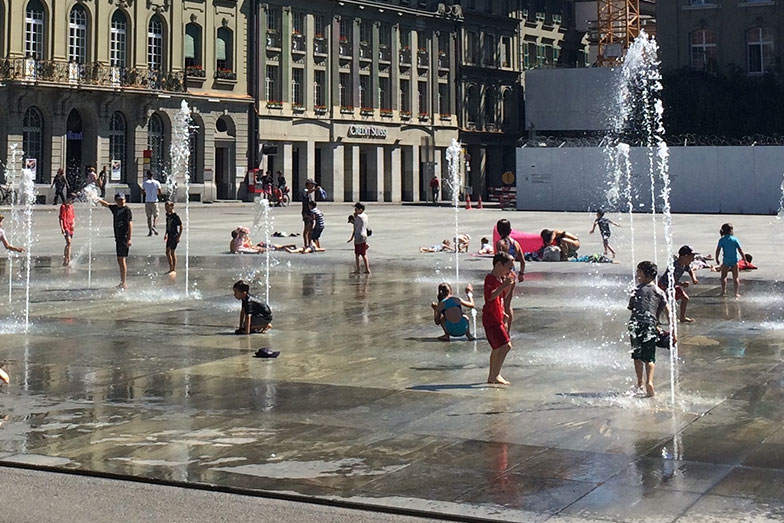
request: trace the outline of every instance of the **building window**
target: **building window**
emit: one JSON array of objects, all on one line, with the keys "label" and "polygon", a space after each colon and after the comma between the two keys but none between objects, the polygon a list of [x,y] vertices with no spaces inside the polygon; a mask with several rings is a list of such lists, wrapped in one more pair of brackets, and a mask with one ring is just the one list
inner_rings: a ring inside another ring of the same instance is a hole
[{"label": "building window", "polygon": [[191,183],[203,183],[203,173],[201,169],[199,144],[200,138],[200,132],[201,126],[195,123],[190,127],[189,140],[189,163],[188,167]]},{"label": "building window", "polygon": [[323,15],[314,15],[314,20],[315,38],[322,38],[326,36],[325,31],[325,21]]},{"label": "building window", "polygon": [[232,59],[233,55],[233,35],[231,30],[222,26],[217,32],[216,49],[216,70],[221,71],[229,72],[233,71],[233,63]]},{"label": "building window", "polygon": [[302,89],[304,81],[304,71],[301,67],[292,69],[291,91],[292,101],[293,105],[300,106],[304,106],[303,91]]},{"label": "building window", "polygon": [[294,11],[292,18],[292,25],[293,35],[305,35],[305,13],[301,11]]},{"label": "building window", "polygon": [[478,64],[479,46],[479,41],[477,33],[473,32],[469,32],[467,36],[467,40],[468,40],[466,49],[467,53],[466,59],[467,63],[472,64]]},{"label": "building window", "polygon": [[121,181],[127,182],[125,174],[126,172],[126,120],[121,112],[114,112],[110,121],[109,138],[109,153],[111,162],[119,161],[121,168]]},{"label": "building window", "polygon": [[512,68],[512,49],[511,38],[507,36],[501,37],[501,55],[500,59],[501,63],[501,67],[506,68]]},{"label": "building window", "polygon": [[494,125],[496,121],[496,96],[494,88],[487,88],[485,95],[485,120],[486,124],[490,124]]},{"label": "building window", "polygon": [[45,21],[44,10],[39,0],[32,0],[28,3],[25,15],[25,49],[26,57],[28,57],[40,60],[44,58],[44,47]]},{"label": "building window", "polygon": [[484,34],[484,65],[494,66],[495,65],[497,49],[496,48],[496,43],[495,36],[491,34]]},{"label": "building window", "polygon": [[79,5],[75,5],[71,10],[69,18],[69,61],[81,64],[86,63],[87,47],[87,17],[84,8]]},{"label": "building window", "polygon": [[370,88],[370,76],[366,75],[361,75],[359,85],[359,102],[360,108],[369,108],[373,107],[373,102],[370,96],[371,91]]},{"label": "building window", "polygon": [[442,84],[439,84],[438,99],[439,113],[442,115],[446,115],[451,113],[449,106],[449,88],[448,84]]},{"label": "building window", "polygon": [[150,168],[156,178],[160,178],[163,172],[165,148],[164,147],[164,132],[163,123],[159,115],[153,114],[150,118],[148,124],[148,132],[147,147],[151,152]]},{"label": "building window", "polygon": [[274,32],[279,33],[281,25],[281,12],[280,8],[270,7],[267,16],[267,28],[268,32]]},{"label": "building window", "polygon": [[511,89],[506,89],[503,94],[503,98],[502,109],[503,110],[502,121],[503,124],[507,125],[511,123],[514,110],[514,103]]},{"label": "building window", "polygon": [[748,68],[748,72],[754,74],[761,74],[768,70],[774,63],[774,42],[773,33],[770,29],[764,28],[755,28],[747,31]]},{"label": "building window", "polygon": [[379,108],[383,110],[391,110],[391,102],[390,91],[389,86],[390,82],[389,78],[385,77],[381,77],[378,79],[379,101]]},{"label": "building window", "polygon": [[112,16],[110,32],[110,65],[114,67],[125,68],[127,60],[127,22],[125,14],[121,10],[116,10]]},{"label": "building window", "polygon": [[411,39],[411,33],[409,29],[401,27],[399,31],[400,41],[400,45],[401,49],[410,49]]},{"label": "building window", "polygon": [[24,114],[23,125],[23,147],[24,159],[35,159],[37,163],[36,178],[36,183],[45,183],[44,177],[44,170],[42,154],[43,152],[43,120],[40,111],[34,107],[29,107]]},{"label": "building window", "polygon": [[326,108],[325,95],[324,86],[325,88],[325,72],[320,70],[314,71],[314,103],[317,108]]},{"label": "building window", "polygon": [[467,114],[469,126],[476,126],[479,119],[479,109],[480,105],[477,87],[473,85],[469,87],[467,94]]},{"label": "building window", "polygon": [[[690,0],[690,5],[694,6],[701,5],[713,5],[715,4],[715,0]],[[752,2],[755,0],[751,0]]]},{"label": "building window", "polygon": [[710,64],[715,63],[717,56],[716,32],[708,30],[698,30],[691,33],[691,67],[696,70],[701,71],[706,71],[712,68]]},{"label": "building window", "polygon": [[201,30],[200,26],[194,23],[188,23],[185,28],[184,52],[185,64],[185,68],[192,67],[201,66]]},{"label": "building window", "polygon": [[340,31],[339,38],[341,42],[351,42],[351,20],[348,16],[343,16],[340,20],[340,24],[339,29]]},{"label": "building window", "polygon": [[410,114],[411,108],[410,102],[411,98],[410,84],[410,80],[405,79],[400,81],[400,110]]},{"label": "building window", "polygon": [[368,20],[364,19],[360,21],[360,43],[363,45],[368,45],[372,44],[372,23]]},{"label": "building window", "polygon": [[279,66],[268,65],[266,66],[265,89],[265,97],[268,102],[281,102],[278,89],[279,87]]},{"label": "building window", "polygon": [[546,61],[546,50],[544,45],[536,45],[536,66],[541,67],[545,65]]},{"label": "building window", "polygon": [[381,23],[379,30],[379,42],[381,46],[386,46],[387,48],[391,47],[391,28],[389,24]]},{"label": "building window", "polygon": [[523,44],[523,64],[524,70],[526,70],[530,68],[530,53],[529,49],[531,45],[532,44]]},{"label": "building window", "polygon": [[417,31],[417,45],[419,50],[429,51],[428,40],[427,34],[423,31]]},{"label": "building window", "polygon": [[342,108],[353,108],[353,102],[351,84],[351,73],[339,73],[339,101]]},{"label": "building window", "polygon": [[150,21],[148,27],[148,37],[147,41],[148,55],[148,66],[150,70],[159,71],[163,69],[163,24],[159,16],[155,15]]},{"label": "building window", "polygon": [[418,81],[418,109],[420,114],[429,114],[428,93],[428,85],[426,81]]}]

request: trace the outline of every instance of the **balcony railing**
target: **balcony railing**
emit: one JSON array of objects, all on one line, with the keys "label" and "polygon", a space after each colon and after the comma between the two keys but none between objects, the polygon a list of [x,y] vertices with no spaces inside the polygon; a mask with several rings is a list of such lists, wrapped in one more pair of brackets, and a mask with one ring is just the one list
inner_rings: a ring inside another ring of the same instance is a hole
[{"label": "balcony railing", "polygon": [[339,44],[339,55],[342,57],[351,57],[353,49],[352,48],[351,42],[345,41],[341,41]]},{"label": "balcony railing", "polygon": [[279,34],[276,30],[268,29],[266,35],[266,47],[272,49],[281,49],[281,39]]},{"label": "balcony railing", "polygon": [[411,52],[410,48],[406,47],[400,50],[399,55],[399,59],[401,64],[406,65],[410,65],[411,63]]},{"label": "balcony railing", "polygon": [[421,48],[417,54],[417,62],[418,66],[422,67],[426,67],[429,65],[430,59],[429,61],[429,56],[426,50]]},{"label": "balcony railing", "polygon": [[293,34],[292,36],[291,45],[292,51],[297,52],[306,53],[306,40],[302,34]]},{"label": "balcony railing", "polygon": [[313,40],[314,52],[315,54],[319,54],[326,55],[328,50],[328,44],[325,38],[320,36],[316,36]]},{"label": "balcony railing", "polygon": [[379,60],[382,62],[391,62],[391,51],[387,45],[385,44],[381,44],[379,48]]},{"label": "balcony railing", "polygon": [[0,80],[12,81],[48,82],[72,85],[133,88],[177,92],[186,92],[185,71],[165,72],[143,68],[131,68],[115,67],[96,62],[84,64],[62,61],[50,61],[20,58],[18,59],[0,59]]}]

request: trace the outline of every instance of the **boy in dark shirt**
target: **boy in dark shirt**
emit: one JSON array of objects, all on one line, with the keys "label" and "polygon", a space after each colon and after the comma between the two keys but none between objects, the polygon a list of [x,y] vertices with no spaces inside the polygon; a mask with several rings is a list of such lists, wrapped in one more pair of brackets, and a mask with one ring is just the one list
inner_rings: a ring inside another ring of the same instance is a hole
[{"label": "boy in dark shirt", "polygon": [[177,260],[175,251],[178,245],[182,231],[182,222],[178,215],[174,212],[174,201],[167,201],[165,205],[166,215],[166,229],[164,237],[166,248],[166,255],[169,266],[168,274],[176,275],[176,266]]},{"label": "boy in dark shirt", "polygon": [[[682,245],[678,251],[678,255],[673,258],[674,292],[675,301],[680,301],[680,305],[679,322],[692,323],[694,320],[686,316],[686,312],[690,298],[685,290],[689,285],[689,283],[680,281],[684,274],[688,274],[691,280],[694,285],[699,284],[695,273],[691,265],[695,259],[695,254],[692,248],[688,245]],[[671,274],[669,267],[660,278],[658,284],[663,291],[667,292]]]},{"label": "boy in dark shirt", "polygon": [[242,302],[239,327],[234,334],[251,334],[252,332],[265,333],[271,328],[272,314],[270,307],[265,303],[261,301],[249,294],[249,286],[247,282],[240,280],[234,284],[233,289],[234,297]]},{"label": "boy in dark shirt", "polygon": [[129,248],[132,243],[131,239],[132,235],[132,213],[130,208],[126,206],[125,194],[118,192],[115,196],[115,204],[110,204],[104,200],[98,200],[99,204],[109,209],[113,215],[114,234],[116,243],[116,252],[121,278],[121,282],[117,287],[121,289],[127,289],[127,266],[126,259],[129,253]]},{"label": "boy in dark shirt", "polygon": [[657,277],[657,265],[649,261],[642,261],[637,266],[636,276],[639,283],[629,300],[628,308],[631,312],[629,323],[632,351],[637,381],[636,389],[641,393],[643,386],[643,367],[647,378],[645,386],[646,397],[654,397],[653,379],[655,364],[655,354],[658,331],[659,317],[664,310],[669,316],[669,310],[664,292],[653,283]]}]

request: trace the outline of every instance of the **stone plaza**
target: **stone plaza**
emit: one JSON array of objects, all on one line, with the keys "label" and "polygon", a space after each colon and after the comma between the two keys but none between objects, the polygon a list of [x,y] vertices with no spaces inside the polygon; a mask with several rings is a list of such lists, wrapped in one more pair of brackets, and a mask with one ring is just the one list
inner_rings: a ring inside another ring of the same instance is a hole
[{"label": "stone plaza", "polygon": [[[654,400],[629,395],[633,377],[626,327],[632,244],[628,216],[620,216],[613,242],[619,254],[617,264],[529,263],[514,302],[513,348],[503,369],[512,386],[486,385],[489,348],[479,321],[479,340],[439,342],[430,307],[440,280],[455,282],[453,253],[420,254],[417,247],[439,243],[454,233],[453,210],[441,207],[370,205],[372,275],[351,275],[353,256],[346,219],[351,205],[324,204],[327,226],[322,241],[327,253],[307,255],[273,253],[270,279],[274,329],[267,335],[235,336],[239,304],[230,293],[233,282],[246,277],[263,297],[265,255],[228,255],[229,230],[239,225],[252,226],[255,210],[252,204],[198,205],[191,207],[189,296],[184,295],[184,243],[176,278],[166,277],[162,236],[147,237],[142,207],[133,206],[137,223],[129,260],[129,291],[119,291],[109,212],[96,208],[91,283],[87,281],[85,206],[77,206],[76,259],[70,268],[61,267],[62,242],[53,209],[35,208],[29,333],[6,322],[0,359],[12,382],[1,388],[0,467],[38,467],[231,489],[263,495],[292,495],[391,510],[491,521],[759,521],[784,519],[784,366],[784,304],[774,250],[784,226],[771,216],[675,215],[674,245],[688,243],[704,254],[714,252],[720,224],[729,221],[761,270],[744,275],[741,299],[719,297],[718,274],[702,270],[688,310],[696,323],[680,326],[679,361],[672,369],[668,351],[659,349]],[[498,219],[509,218],[515,229],[534,232],[554,226],[577,233],[583,241],[582,255],[601,251],[601,239],[587,234],[594,217],[587,213],[523,213],[484,209],[459,212],[460,231],[471,234],[473,253]],[[654,254],[650,215],[635,215],[634,259],[665,258],[660,222],[658,251]],[[492,265],[489,257],[460,255],[460,285],[473,282],[481,312],[481,281]],[[299,207],[272,208],[274,231],[300,231]],[[17,278],[9,305],[3,289],[2,309],[18,310],[25,288]],[[260,346],[282,351],[276,360],[251,357]],[[8,279],[8,259],[0,261],[2,282]]]}]

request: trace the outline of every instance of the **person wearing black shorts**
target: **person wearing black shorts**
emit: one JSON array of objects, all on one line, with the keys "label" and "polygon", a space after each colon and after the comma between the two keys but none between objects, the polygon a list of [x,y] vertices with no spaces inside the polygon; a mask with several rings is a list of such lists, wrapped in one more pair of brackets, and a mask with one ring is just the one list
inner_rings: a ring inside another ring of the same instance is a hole
[{"label": "person wearing black shorts", "polygon": [[132,235],[132,213],[130,208],[126,204],[125,196],[122,192],[115,195],[115,204],[111,204],[104,200],[98,200],[99,204],[107,208],[112,212],[113,216],[114,233],[116,245],[116,255],[120,272],[121,282],[117,287],[121,289],[127,289],[127,266],[126,259],[129,253],[129,249],[132,243],[131,239]]},{"label": "person wearing black shorts", "polygon": [[166,215],[166,230],[164,238],[166,246],[166,254],[169,265],[169,270],[167,274],[176,275],[176,265],[177,261],[175,251],[178,245],[182,232],[182,222],[180,218],[174,211],[174,201],[167,201],[165,205]]}]

